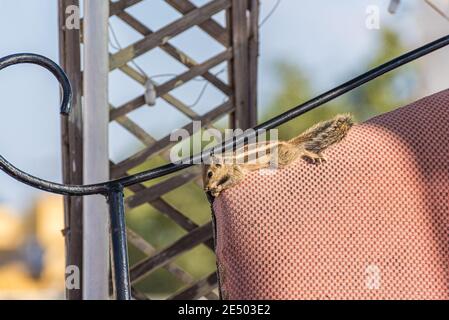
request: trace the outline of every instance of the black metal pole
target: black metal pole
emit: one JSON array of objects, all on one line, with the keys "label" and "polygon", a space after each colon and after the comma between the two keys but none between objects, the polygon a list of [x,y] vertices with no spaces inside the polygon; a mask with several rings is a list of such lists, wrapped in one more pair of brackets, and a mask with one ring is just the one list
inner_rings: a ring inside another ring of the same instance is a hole
[{"label": "black metal pole", "polygon": [[[56,183],[35,177],[21,170],[14,166],[4,158],[0,156],[0,169],[19,181],[37,188],[51,192],[66,195],[73,195],[108,194],[110,185],[119,184],[125,187],[157,178],[182,170],[202,161],[213,153],[217,153],[225,149],[229,150],[237,145],[254,137],[262,130],[269,130],[285,123],[342,95],[384,74],[441,48],[449,45],[449,35],[443,37],[402,55],[375,68],[298,106],[253,128],[254,130],[228,140],[217,146],[190,157],[185,158],[178,163],[170,163],[160,167],[111,181],[88,185],[68,185]],[[53,62],[45,57],[28,54],[18,54],[0,59],[0,70],[11,65],[19,63],[35,63],[48,69],[57,77],[64,90],[64,99],[61,108],[63,114],[68,113],[70,109],[71,86],[62,70]]]},{"label": "black metal pole", "polygon": [[128,255],[126,231],[126,227],[124,207],[124,200],[123,187],[120,185],[115,185],[110,190],[108,197],[108,201],[110,213],[112,252],[112,261],[113,283],[114,290],[117,300],[130,300],[131,296]]},{"label": "black metal pole", "polygon": [[[172,163],[119,179],[90,185],[69,185],[52,182],[33,176],[19,169],[0,155],[0,169],[15,179],[38,189],[59,194],[75,196],[101,194],[107,197],[110,209],[111,223],[113,282],[117,299],[127,300],[131,299],[129,268],[127,249],[125,215],[124,211],[123,188],[132,185],[157,178],[189,167],[216,152],[222,151],[228,147],[233,147],[249,138],[256,136],[261,130],[271,129],[324,104],[382,75],[445,46],[449,45],[449,35],[441,38],[396,58],[377,67],[290,110],[270,120],[255,127],[253,131],[233,138],[217,146],[185,159],[179,163]],[[33,54],[23,53],[0,58],[0,70],[12,65],[23,63],[32,63],[42,66],[52,72],[61,84],[63,91],[63,100],[60,110],[63,115],[67,115],[70,110],[70,104],[72,93],[70,84],[64,72],[57,64],[45,57]]]}]

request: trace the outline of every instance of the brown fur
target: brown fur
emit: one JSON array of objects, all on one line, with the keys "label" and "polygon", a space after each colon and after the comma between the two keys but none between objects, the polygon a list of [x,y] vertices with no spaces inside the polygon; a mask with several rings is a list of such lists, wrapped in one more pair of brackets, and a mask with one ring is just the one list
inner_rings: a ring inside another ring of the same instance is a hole
[{"label": "brown fur", "polygon": [[[330,146],[341,141],[345,137],[352,126],[353,122],[351,115],[347,114],[337,116],[330,120],[321,122],[310,128],[300,135],[288,141],[281,141],[277,142],[271,141],[265,142],[255,145],[246,146],[240,150],[243,155],[239,157],[239,150],[233,153],[230,163],[228,162],[229,158],[213,157],[211,165],[204,165],[203,172],[203,180],[205,192],[209,192],[215,197],[219,195],[221,191],[225,190],[234,186],[242,181],[247,173],[253,171],[269,167],[273,162],[273,160],[277,160],[277,168],[282,168],[290,164],[297,159],[301,157],[307,159],[313,163],[321,163],[327,160],[322,156],[322,152]],[[254,150],[253,148],[266,151],[266,154],[256,159],[258,161],[248,161],[247,150]],[[236,160],[239,159],[242,163]]]}]

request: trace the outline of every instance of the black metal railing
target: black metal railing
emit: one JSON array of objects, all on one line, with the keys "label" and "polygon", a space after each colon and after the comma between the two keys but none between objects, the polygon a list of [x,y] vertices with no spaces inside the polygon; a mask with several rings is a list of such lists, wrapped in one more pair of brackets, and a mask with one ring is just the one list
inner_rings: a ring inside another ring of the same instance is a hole
[{"label": "black metal railing", "polygon": [[[398,57],[367,72],[292,109],[270,120],[255,127],[253,131],[248,131],[213,148],[206,150],[201,153],[182,160],[178,163],[172,163],[153,169],[118,179],[90,185],[71,185],[61,184],[41,179],[25,172],[14,166],[0,155],[0,169],[15,179],[30,186],[53,193],[70,196],[81,196],[97,194],[104,196],[109,205],[110,210],[113,262],[113,283],[117,299],[127,300],[131,298],[128,258],[127,250],[123,191],[126,187],[170,174],[189,167],[197,163],[201,163],[213,154],[235,147],[255,137],[262,131],[274,128],[282,124],[332,100],[390,71],[448,45],[449,45],[449,35],[448,35]],[[23,63],[30,63],[39,65],[51,71],[61,84],[63,95],[60,111],[62,115],[66,115],[70,112],[72,91],[70,83],[64,71],[55,63],[49,59],[39,55],[26,53],[11,55],[0,59],[0,70],[12,65]]]}]

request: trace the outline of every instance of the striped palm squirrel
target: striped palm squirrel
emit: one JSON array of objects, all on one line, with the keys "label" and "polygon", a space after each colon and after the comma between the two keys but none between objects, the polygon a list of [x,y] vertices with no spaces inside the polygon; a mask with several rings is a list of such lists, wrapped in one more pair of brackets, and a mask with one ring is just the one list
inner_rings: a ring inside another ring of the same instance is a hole
[{"label": "striped palm squirrel", "polygon": [[[353,125],[353,120],[351,114],[340,114],[332,119],[318,123],[307,130],[298,136],[288,141],[269,141],[250,144],[233,152],[232,156],[213,156],[210,163],[203,166],[203,182],[205,191],[216,197],[224,190],[231,188],[241,182],[249,172],[269,167],[275,164],[275,168],[282,168],[290,164],[300,157],[309,160],[310,162],[319,164],[327,160],[321,153],[328,147],[343,140]],[[251,155],[253,159],[249,161]],[[262,156],[258,156],[262,152]]]}]

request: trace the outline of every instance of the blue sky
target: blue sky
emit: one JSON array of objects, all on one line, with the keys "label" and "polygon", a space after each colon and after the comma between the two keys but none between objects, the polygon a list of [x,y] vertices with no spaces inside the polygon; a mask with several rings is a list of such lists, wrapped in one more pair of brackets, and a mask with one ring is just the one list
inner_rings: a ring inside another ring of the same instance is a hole
[{"label": "blue sky", "polygon": [[[338,84],[359,72],[358,65],[369,58],[376,48],[379,32],[365,27],[367,5],[378,5],[381,13],[381,26],[389,26],[398,30],[409,47],[416,47],[421,43],[415,31],[417,27],[414,18],[416,1],[406,1],[394,17],[387,13],[388,0],[346,0],[342,1],[320,0],[283,0],[277,10],[261,29],[261,45],[259,89],[260,107],[264,107],[278,88],[273,68],[274,61],[283,59],[296,63],[302,67],[314,85],[314,90],[318,93]],[[0,72],[0,104],[2,109],[0,143],[0,153],[14,164],[26,171],[44,178],[59,181],[61,176],[60,155],[60,134],[58,109],[59,91],[56,81],[45,71],[35,66],[16,66]],[[58,61],[57,0],[0,0],[0,56],[21,52],[32,52],[41,54]],[[174,127],[185,124],[186,119],[182,118],[161,103],[155,109],[145,108],[132,114],[132,118],[141,124],[158,139]],[[171,40],[200,62],[220,51],[220,47],[195,28]],[[131,8],[130,12],[156,30],[169,21],[176,19],[179,15],[160,0],[145,0],[141,5]],[[36,195],[36,191],[13,180],[0,173],[0,201],[23,207]],[[142,87],[115,71],[111,76],[110,99],[113,104],[118,105],[142,93]],[[182,72],[182,67],[166,58],[158,50],[138,58],[138,63],[151,74]],[[111,157],[119,159],[123,150],[137,143],[120,129],[111,125]],[[125,46],[139,38],[137,34],[123,26],[118,19],[112,18],[111,23],[121,44]],[[214,104],[220,103],[222,96],[211,86],[195,110],[202,114]],[[188,103],[195,100],[203,83],[196,81],[174,93]],[[265,16],[275,4],[276,0],[262,0],[261,17]],[[199,5],[208,1],[193,1]],[[161,82],[169,78],[156,79]]]}]

